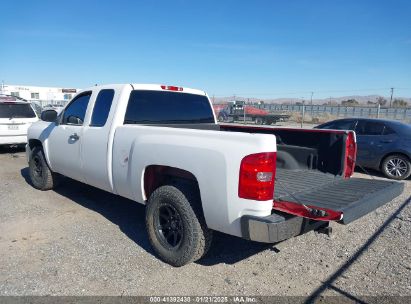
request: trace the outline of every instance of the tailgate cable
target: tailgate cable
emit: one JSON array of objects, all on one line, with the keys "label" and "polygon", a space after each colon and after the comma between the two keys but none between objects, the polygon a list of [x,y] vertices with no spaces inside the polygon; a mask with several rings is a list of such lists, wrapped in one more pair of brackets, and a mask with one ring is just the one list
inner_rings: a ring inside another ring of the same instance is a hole
[{"label": "tailgate cable", "polygon": [[375,178],[362,166],[356,163],[355,166],[357,166],[362,170],[369,176],[371,177],[371,179],[375,180]]},{"label": "tailgate cable", "polygon": [[323,210],[310,208],[304,204],[297,198],[292,194],[294,193],[289,192],[283,184],[275,177],[275,180],[288,195],[294,199],[297,203],[301,205],[309,212],[313,215],[316,216],[327,216],[327,212]]}]

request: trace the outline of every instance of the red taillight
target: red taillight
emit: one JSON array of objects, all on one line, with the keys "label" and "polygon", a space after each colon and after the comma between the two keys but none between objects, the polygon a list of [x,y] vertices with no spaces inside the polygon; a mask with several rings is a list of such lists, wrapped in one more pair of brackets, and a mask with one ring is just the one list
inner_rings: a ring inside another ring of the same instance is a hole
[{"label": "red taillight", "polygon": [[183,88],[182,87],[172,86],[161,85],[161,87],[163,90],[176,91],[183,91]]},{"label": "red taillight", "polygon": [[264,201],[267,200],[273,199],[274,193],[274,185],[276,166],[276,152],[267,152],[265,153],[252,154],[243,158],[240,166],[239,183],[238,194],[240,198]]},{"label": "red taillight", "polygon": [[345,178],[349,178],[354,172],[356,159],[357,147],[355,140],[355,137],[354,132],[349,132],[347,136],[346,143],[345,157],[344,176]]}]

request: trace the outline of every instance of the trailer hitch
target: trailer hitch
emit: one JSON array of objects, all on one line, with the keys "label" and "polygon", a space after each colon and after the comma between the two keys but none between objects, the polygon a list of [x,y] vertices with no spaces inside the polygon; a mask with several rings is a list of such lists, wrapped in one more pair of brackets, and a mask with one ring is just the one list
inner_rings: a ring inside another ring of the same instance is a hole
[{"label": "trailer hitch", "polygon": [[323,227],[325,226],[319,228],[316,230],[315,231],[320,234],[325,234],[329,237],[333,236],[332,235],[333,230],[332,227],[331,227],[327,225],[327,226]]}]

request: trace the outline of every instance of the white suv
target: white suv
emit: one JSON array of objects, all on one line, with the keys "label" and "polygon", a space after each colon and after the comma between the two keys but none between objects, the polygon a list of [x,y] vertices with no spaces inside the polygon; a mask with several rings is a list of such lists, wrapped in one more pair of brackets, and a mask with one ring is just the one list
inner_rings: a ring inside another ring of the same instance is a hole
[{"label": "white suv", "polygon": [[18,145],[27,143],[27,131],[30,126],[34,122],[38,121],[38,118],[34,110],[29,102],[19,100],[11,96],[7,96],[7,98],[0,98],[0,145]]}]

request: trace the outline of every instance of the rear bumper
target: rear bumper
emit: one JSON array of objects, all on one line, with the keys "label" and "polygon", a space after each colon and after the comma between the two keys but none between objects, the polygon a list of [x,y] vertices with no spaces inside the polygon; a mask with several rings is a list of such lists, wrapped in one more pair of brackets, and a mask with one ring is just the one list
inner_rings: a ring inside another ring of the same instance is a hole
[{"label": "rear bumper", "polygon": [[6,145],[19,144],[23,144],[27,143],[27,135],[25,134],[23,135],[17,135],[9,136],[1,135],[0,138],[0,145]]},{"label": "rear bumper", "polygon": [[249,240],[267,243],[274,243],[282,241],[307,232],[329,226],[328,222],[312,220],[306,218],[289,215],[281,213],[274,213],[266,217],[259,217],[246,215],[241,218],[241,223],[242,237]]}]

